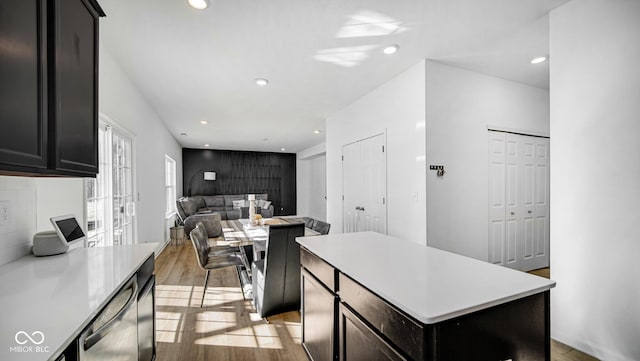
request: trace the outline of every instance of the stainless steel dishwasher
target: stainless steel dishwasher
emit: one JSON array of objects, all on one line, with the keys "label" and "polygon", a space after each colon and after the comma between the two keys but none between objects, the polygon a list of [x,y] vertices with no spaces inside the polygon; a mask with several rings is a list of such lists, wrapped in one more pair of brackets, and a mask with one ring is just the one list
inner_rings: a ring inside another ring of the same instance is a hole
[{"label": "stainless steel dishwasher", "polygon": [[154,295],[155,285],[155,276],[151,275],[146,284],[142,287],[138,297],[138,335],[139,361],[152,361],[155,357],[155,321],[154,317],[155,301]]},{"label": "stainless steel dishwasher", "polygon": [[138,312],[137,308],[138,294],[138,287],[135,274],[121,290],[109,303],[86,330],[79,337],[79,359],[83,361],[88,360],[99,360],[128,361],[138,360]]}]

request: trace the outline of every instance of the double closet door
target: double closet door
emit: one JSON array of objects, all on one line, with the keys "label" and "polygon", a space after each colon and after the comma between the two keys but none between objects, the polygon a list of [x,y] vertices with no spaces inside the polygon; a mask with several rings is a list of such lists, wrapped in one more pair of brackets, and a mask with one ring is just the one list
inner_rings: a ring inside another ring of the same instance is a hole
[{"label": "double closet door", "polygon": [[512,268],[527,271],[549,266],[549,138],[537,137],[489,130],[489,261]]}]

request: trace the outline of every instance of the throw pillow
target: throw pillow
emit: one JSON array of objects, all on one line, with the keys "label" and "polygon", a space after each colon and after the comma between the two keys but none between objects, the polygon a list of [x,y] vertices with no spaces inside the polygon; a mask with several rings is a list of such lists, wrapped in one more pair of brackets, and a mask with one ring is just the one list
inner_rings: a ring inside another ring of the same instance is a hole
[{"label": "throw pillow", "polygon": [[263,205],[260,207],[263,209],[268,209],[270,206],[272,202],[267,200],[265,200],[264,202],[263,200]]},{"label": "throw pillow", "polygon": [[261,199],[257,199],[255,202],[256,207],[263,207],[264,202],[265,201]]},{"label": "throw pillow", "polygon": [[245,201],[243,200],[233,200],[233,209],[240,209],[240,208],[245,206]]}]

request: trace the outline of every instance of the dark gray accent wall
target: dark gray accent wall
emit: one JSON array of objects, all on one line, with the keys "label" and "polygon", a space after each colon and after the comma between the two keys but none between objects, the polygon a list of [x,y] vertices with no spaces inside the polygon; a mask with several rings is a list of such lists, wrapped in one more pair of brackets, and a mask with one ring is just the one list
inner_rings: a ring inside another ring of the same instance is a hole
[{"label": "dark gray accent wall", "polygon": [[[183,148],[182,156],[183,160],[183,194],[187,196],[192,195],[214,195],[256,193],[267,193],[274,206],[275,215],[291,215],[296,214],[296,155],[292,153],[277,153]],[[216,171],[216,181],[204,181],[203,171]]]}]

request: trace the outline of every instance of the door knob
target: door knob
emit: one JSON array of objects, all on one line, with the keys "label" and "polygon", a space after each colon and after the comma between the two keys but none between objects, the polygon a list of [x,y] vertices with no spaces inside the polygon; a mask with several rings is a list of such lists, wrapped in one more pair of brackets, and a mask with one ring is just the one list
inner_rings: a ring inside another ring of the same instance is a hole
[{"label": "door knob", "polygon": [[515,215],[515,212],[510,212],[510,215]]},{"label": "door knob", "polygon": [[533,211],[529,210],[528,213],[531,214],[532,212]]}]

